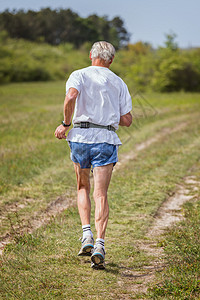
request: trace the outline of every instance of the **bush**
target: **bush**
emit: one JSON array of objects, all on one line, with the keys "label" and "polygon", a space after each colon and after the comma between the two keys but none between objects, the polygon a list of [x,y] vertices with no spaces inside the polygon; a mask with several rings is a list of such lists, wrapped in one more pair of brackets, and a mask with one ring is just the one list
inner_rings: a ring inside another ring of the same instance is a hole
[{"label": "bush", "polygon": [[[200,49],[184,50],[179,50],[176,45],[170,42],[167,48],[152,49],[151,45],[147,43],[138,42],[117,52],[111,68],[116,74],[124,79],[130,89],[145,91],[152,90],[160,92],[186,91],[195,92],[200,92]],[[78,51],[71,43],[64,43],[54,47],[44,43],[35,43],[26,41],[21,39],[19,40],[10,39],[5,32],[0,34],[1,47],[0,48],[0,83],[29,81],[64,80],[76,69],[83,68],[90,65],[89,55],[89,51],[91,47],[91,43],[85,43]]]},{"label": "bush", "polygon": [[44,69],[44,68],[37,65],[33,65],[25,63],[21,64],[15,64],[11,72],[11,78],[10,76],[11,81],[16,82],[20,82],[25,81],[23,82],[30,81],[44,81],[51,80],[51,76],[48,72],[48,71]]},{"label": "bush", "polygon": [[158,60],[158,66],[156,70],[152,79],[152,88],[156,91],[165,92],[182,91],[180,90],[187,91],[200,91],[200,73],[191,60],[188,59],[183,53],[177,52],[171,52],[170,55],[165,55],[165,57],[161,56]]},{"label": "bush", "polygon": [[6,59],[0,60],[0,83],[7,83],[12,81],[11,78],[11,73],[12,71],[10,61],[8,58],[4,58]]},{"label": "bush", "polygon": [[53,46],[43,43],[36,43],[30,42],[20,39],[21,40],[16,40],[8,38],[0,49],[0,83],[32,81],[42,81],[64,79],[76,68],[86,67],[86,59],[88,59],[88,55],[84,51],[84,49],[80,50],[75,50],[72,44],[63,44],[59,46]]}]

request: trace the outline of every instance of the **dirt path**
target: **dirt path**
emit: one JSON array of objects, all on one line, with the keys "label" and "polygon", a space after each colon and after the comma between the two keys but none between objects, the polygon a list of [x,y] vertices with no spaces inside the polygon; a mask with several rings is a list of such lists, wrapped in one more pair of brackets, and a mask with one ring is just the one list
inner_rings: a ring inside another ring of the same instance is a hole
[{"label": "dirt path", "polygon": [[187,126],[187,122],[182,122],[172,129],[167,127],[162,129],[162,130],[152,137],[141,143],[135,145],[135,149],[127,154],[123,154],[123,156],[119,158],[119,161],[114,169],[114,172],[119,169],[130,160],[131,160],[135,159],[140,151],[144,150],[150,146],[152,144],[159,141],[161,139],[166,136],[179,131]]},{"label": "dirt path", "polygon": [[[131,292],[144,294],[146,293],[150,283],[152,283],[155,277],[157,271],[161,271],[165,265],[164,252],[162,247],[157,247],[159,237],[163,234],[166,229],[168,229],[177,222],[182,220],[184,218],[182,212],[182,207],[184,203],[192,199],[196,201],[200,187],[200,181],[194,176],[188,176],[184,178],[183,183],[177,185],[177,189],[173,196],[169,197],[160,207],[155,214],[153,223],[146,235],[146,239],[142,241],[138,241],[138,248],[142,251],[144,251],[147,255],[153,257],[150,265],[144,267],[139,271],[126,270],[126,271],[121,273],[121,277],[131,278],[131,282],[125,279],[126,289]],[[128,295],[123,295],[122,299],[130,299]],[[142,278],[142,283],[138,284],[137,282],[138,278]]]},{"label": "dirt path", "polygon": [[[55,217],[63,211],[68,208],[76,205],[76,195],[74,192],[74,197],[70,197],[66,194],[62,194],[64,195],[58,197],[55,201],[51,202],[43,212],[38,213],[30,219],[28,220],[24,220],[20,222],[20,226],[16,225],[17,226],[12,226],[12,232],[10,232],[6,234],[1,238],[0,245],[0,255],[2,255],[5,247],[12,239],[13,236],[20,235],[26,233],[31,233],[38,228],[48,223]],[[10,209],[14,210],[17,206],[17,208],[21,206],[20,205],[16,206],[13,204]]]},{"label": "dirt path", "polygon": [[[1,256],[5,247],[12,239],[13,235],[27,233],[32,233],[36,229],[47,223],[54,217],[66,209],[71,206],[76,205],[76,195],[75,190],[73,197],[69,197],[64,194],[59,197],[53,202],[49,204],[45,211],[38,213],[30,219],[20,223],[20,226],[16,225],[12,227],[12,232],[9,232],[2,236],[0,242],[0,254]],[[172,129],[168,128],[164,128],[154,136],[141,143],[135,145],[134,150],[125,155],[119,159],[121,161],[115,166],[114,172],[124,166],[128,161],[136,158],[139,152],[147,148],[152,144],[158,141],[164,137],[173,133],[179,131],[187,126],[187,122],[182,122]],[[7,206],[5,211],[9,211],[17,212],[19,209],[24,207],[26,203],[22,204],[16,204],[12,204]]]}]

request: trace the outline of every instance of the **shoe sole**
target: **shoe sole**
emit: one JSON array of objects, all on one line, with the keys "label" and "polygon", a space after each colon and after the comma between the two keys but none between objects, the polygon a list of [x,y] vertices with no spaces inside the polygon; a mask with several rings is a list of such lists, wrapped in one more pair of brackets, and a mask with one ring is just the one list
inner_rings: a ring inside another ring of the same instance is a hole
[{"label": "shoe sole", "polygon": [[96,264],[92,262],[91,264],[91,268],[98,270],[104,270],[105,268],[105,263],[97,264]]},{"label": "shoe sole", "polygon": [[78,256],[91,256],[92,254],[92,252],[91,252],[94,247],[92,246],[94,245],[85,245],[83,249],[82,248],[78,254]]},{"label": "shoe sole", "polygon": [[104,256],[103,258],[102,254],[98,253],[94,253],[91,258],[92,262],[96,265],[99,265],[104,263]]}]

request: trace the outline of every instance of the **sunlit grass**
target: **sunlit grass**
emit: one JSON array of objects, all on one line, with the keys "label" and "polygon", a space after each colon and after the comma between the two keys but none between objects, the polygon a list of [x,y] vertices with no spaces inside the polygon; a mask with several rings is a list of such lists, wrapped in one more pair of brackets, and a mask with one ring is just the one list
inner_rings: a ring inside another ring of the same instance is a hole
[{"label": "sunlit grass", "polygon": [[[150,290],[149,297],[155,299],[199,299],[200,293],[200,237],[199,233],[200,211],[200,201],[194,202],[189,202],[184,205],[184,213],[185,219],[166,234],[162,242],[165,246],[165,251],[167,266],[163,272],[157,276],[157,281]],[[198,163],[192,173],[198,181],[200,179],[199,164]],[[200,195],[200,191],[196,192],[198,199]]]},{"label": "sunlit grass", "polygon": [[[169,128],[169,133],[163,136],[148,147],[138,153],[134,160],[130,160],[122,167],[113,174],[108,196],[109,197],[110,215],[106,238],[106,271],[98,272],[91,270],[89,260],[84,258],[80,259],[76,256],[80,246],[81,227],[79,216],[76,208],[70,208],[54,219],[47,225],[27,235],[23,235],[13,232],[14,241],[6,247],[1,263],[2,268],[0,272],[1,282],[0,294],[2,298],[33,299],[82,299],[86,298],[99,299],[124,299],[121,295],[126,294],[134,299],[134,292],[128,289],[133,278],[126,276],[128,270],[135,271],[140,271],[143,265],[148,265],[152,258],[138,249],[137,242],[143,239],[157,209],[194,165],[196,165],[199,158],[199,118],[198,114],[199,98],[198,94],[178,94],[164,95],[150,94],[145,96],[158,113],[154,116],[140,116],[127,131],[121,128],[119,132],[120,137],[124,144],[120,151],[121,156],[130,151],[134,151],[136,145],[159,133],[164,128]],[[2,109],[0,134],[1,142],[1,212],[5,217],[1,224],[1,236],[11,229],[11,222],[15,225],[26,222],[34,215],[42,212],[61,195],[69,195],[73,197],[76,189],[75,177],[73,167],[69,157],[69,149],[66,142],[56,140],[53,132],[62,119],[62,109],[64,97],[64,82],[53,83],[37,83],[5,85],[0,87]],[[9,210],[9,206],[15,203],[24,204],[16,214]],[[92,220],[91,225],[94,232],[94,204],[92,200]],[[185,124],[180,130],[173,132],[174,127]],[[145,106],[149,113],[149,106]]]}]

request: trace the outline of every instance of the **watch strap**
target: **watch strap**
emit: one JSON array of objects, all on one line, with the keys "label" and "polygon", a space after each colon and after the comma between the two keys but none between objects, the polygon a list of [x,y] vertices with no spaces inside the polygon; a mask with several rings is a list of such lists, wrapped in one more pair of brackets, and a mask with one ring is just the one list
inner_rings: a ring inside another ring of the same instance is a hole
[{"label": "watch strap", "polygon": [[68,127],[71,126],[71,122],[68,124],[66,124],[63,120],[61,123],[64,127]]}]

